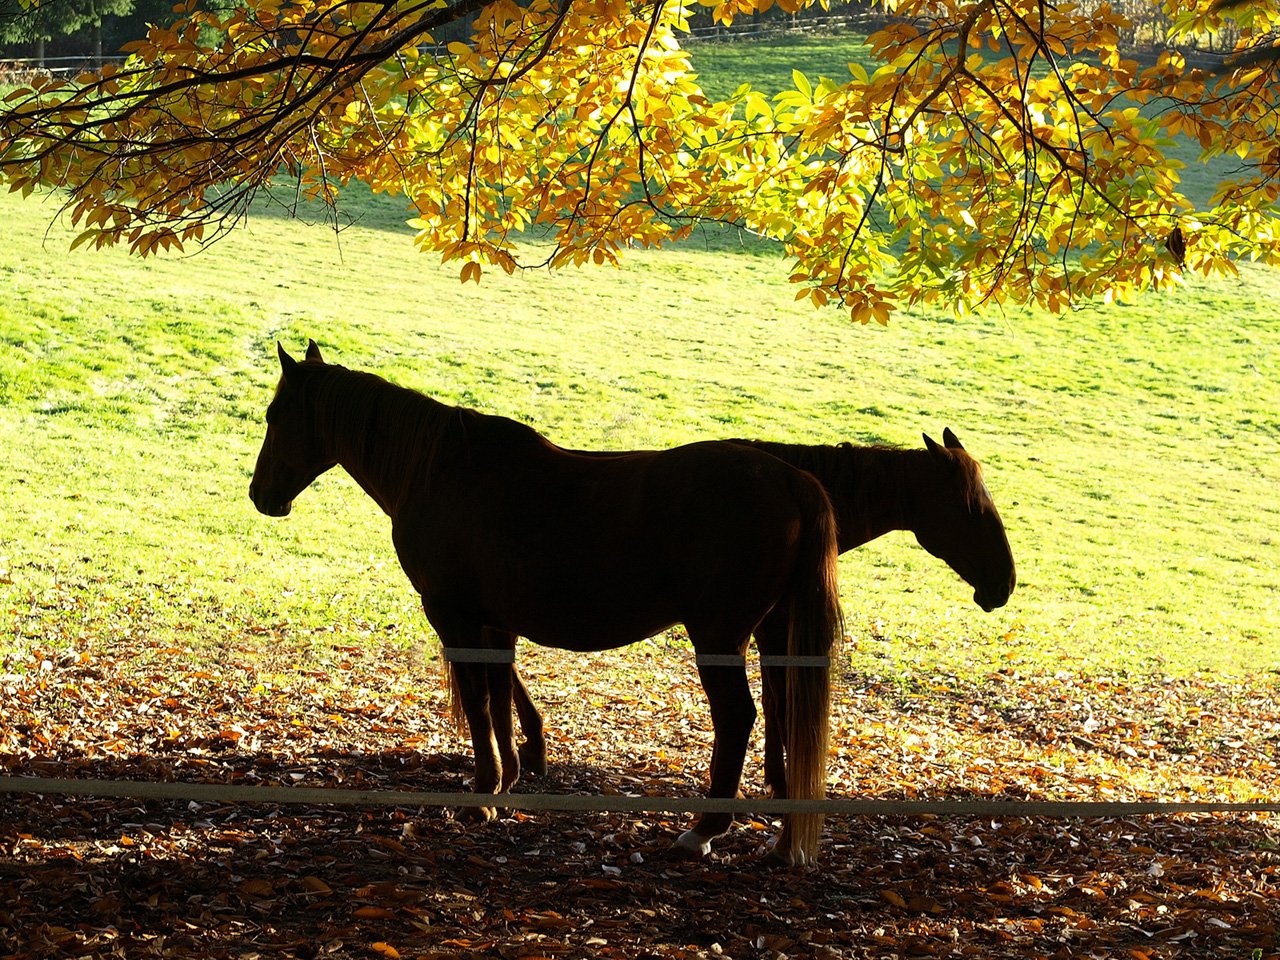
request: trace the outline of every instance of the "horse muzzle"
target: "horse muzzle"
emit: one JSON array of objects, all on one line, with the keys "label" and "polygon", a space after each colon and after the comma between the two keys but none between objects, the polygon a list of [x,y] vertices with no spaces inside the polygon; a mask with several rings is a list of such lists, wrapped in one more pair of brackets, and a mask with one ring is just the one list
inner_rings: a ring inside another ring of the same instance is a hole
[{"label": "horse muzzle", "polygon": [[292,500],[286,500],[282,502],[274,502],[265,501],[257,487],[251,483],[249,495],[256,509],[262,514],[273,517],[281,517],[288,516],[292,507]]},{"label": "horse muzzle", "polygon": [[1007,583],[987,590],[981,587],[975,588],[973,598],[975,603],[985,612],[989,613],[996,609],[1005,605],[1012,593],[1014,588],[1013,578]]},{"label": "horse muzzle", "polygon": [[1007,602],[1007,597],[1000,599],[996,599],[982,595],[978,592],[974,593],[974,601],[984,612],[989,613],[1002,606]]}]

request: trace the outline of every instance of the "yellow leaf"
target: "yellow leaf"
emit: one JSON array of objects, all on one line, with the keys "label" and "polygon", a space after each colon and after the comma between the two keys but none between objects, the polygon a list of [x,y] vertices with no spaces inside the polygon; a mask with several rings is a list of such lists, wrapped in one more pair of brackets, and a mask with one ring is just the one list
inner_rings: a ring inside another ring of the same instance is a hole
[{"label": "yellow leaf", "polygon": [[892,905],[901,908],[905,908],[906,904],[904,898],[894,891],[889,889],[883,889],[879,892],[882,898]]},{"label": "yellow leaf", "polygon": [[793,69],[792,75],[793,81],[798,91],[802,93],[807,100],[812,100],[812,87],[810,83],[803,73],[797,69]]},{"label": "yellow leaf", "polygon": [[266,899],[271,897],[274,893],[274,889],[271,883],[264,879],[256,879],[243,882],[238,889],[241,894],[247,897],[251,897],[257,899]]},{"label": "yellow leaf", "polygon": [[332,889],[326,882],[319,878],[312,876],[307,876],[302,878],[301,882],[303,886],[308,892],[323,895],[327,895],[332,893]]},{"label": "yellow leaf", "polygon": [[371,944],[371,949],[375,952],[391,960],[397,960],[400,955],[396,949],[387,943],[379,941]]},{"label": "yellow leaf", "polygon": [[771,117],[772,111],[767,99],[760,93],[753,91],[747,95],[745,103],[745,116],[748,121],[752,120],[758,116]]}]

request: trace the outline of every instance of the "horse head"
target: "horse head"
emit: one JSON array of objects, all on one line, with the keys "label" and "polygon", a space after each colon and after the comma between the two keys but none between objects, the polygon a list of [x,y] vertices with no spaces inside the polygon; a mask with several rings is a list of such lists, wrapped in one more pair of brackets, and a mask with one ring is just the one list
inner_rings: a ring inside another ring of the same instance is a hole
[{"label": "horse head", "polygon": [[313,339],[309,344],[304,361],[294,360],[278,342],[281,375],[275,394],[266,412],[266,435],[257,459],[249,493],[256,508],[265,515],[280,517],[290,514],[293,499],[319,475],[334,465],[334,460],[326,455],[317,430],[306,387],[309,374],[324,363],[317,345]]},{"label": "horse head", "polygon": [[1010,547],[999,513],[983,480],[980,464],[967,453],[954,433],[946,427],[942,446],[924,434],[929,464],[916,495],[919,515],[913,531],[920,544],[932,554],[950,565],[974,590],[974,601],[987,612],[1004,605],[1016,585],[1016,571]]}]

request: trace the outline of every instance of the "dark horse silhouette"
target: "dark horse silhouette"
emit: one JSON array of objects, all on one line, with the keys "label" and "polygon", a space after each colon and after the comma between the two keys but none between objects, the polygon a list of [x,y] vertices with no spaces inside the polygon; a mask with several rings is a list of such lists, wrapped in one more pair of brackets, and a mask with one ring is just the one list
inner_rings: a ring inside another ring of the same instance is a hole
[{"label": "dark horse silhouette", "polygon": [[[924,548],[950,566],[974,588],[974,601],[987,612],[1005,604],[1016,585],[1014,561],[999,513],[983,480],[981,465],[966,452],[951,428],[944,429],[944,446],[924,435],[925,448],[903,449],[881,446],[805,445],[739,440],[733,441],[768,453],[815,476],[823,484],[833,502],[838,528],[838,550],[843,553],[893,530],[911,530]],[[784,668],[761,664],[762,698],[765,722],[765,780],[776,798],[789,796],[785,769],[786,715],[780,708]],[[542,717],[518,673],[513,677],[515,704],[525,738],[519,749],[524,768],[538,774],[546,771],[546,748]],[[785,650],[787,624],[778,611],[770,611],[754,633],[761,656]]]},{"label": "dark horse silhouette", "polygon": [[[790,795],[808,800],[824,797],[830,689],[828,658],[841,633],[836,574],[837,543],[830,500],[817,480],[762,451],[726,442],[701,442],[666,451],[602,458],[564,451],[518,422],[446,405],[368,374],[325,363],[313,340],[300,363],[278,347],[282,375],[266,414],[267,429],[249,492],[259,512],[287,516],[294,498],[325,470],[340,464],[390,517],[398,557],[444,647],[474,747],[476,793],[507,791],[520,775],[511,714],[515,638],[574,651],[619,648],[682,622],[693,645],[714,728],[709,796],[736,796],[755,710],[741,657],[756,627],[774,610],[785,635],[779,652],[807,659],[790,669],[775,708],[787,723],[786,775]],[[815,860],[822,819],[817,813],[787,816],[773,853],[792,864]],[[679,850],[702,852],[733,823],[731,814],[706,813],[675,842]]]}]

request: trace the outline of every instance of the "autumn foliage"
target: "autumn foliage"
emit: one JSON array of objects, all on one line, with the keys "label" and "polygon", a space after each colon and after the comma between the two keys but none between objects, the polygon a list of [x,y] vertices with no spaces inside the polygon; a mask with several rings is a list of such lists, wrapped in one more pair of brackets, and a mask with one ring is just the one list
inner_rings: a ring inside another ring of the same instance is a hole
[{"label": "autumn foliage", "polygon": [[[516,814],[480,829],[465,827],[437,809],[317,807],[0,795],[0,949],[14,957],[139,956],[456,960],[551,957],[772,960],[912,957],[1176,959],[1280,957],[1280,859],[1274,815],[1164,816],[1078,820],[942,817],[830,818],[822,870],[771,870],[760,856],[777,823],[748,816],[712,857],[694,864],[663,856],[685,819],[603,814]],[[458,790],[471,767],[431,664],[391,647],[272,636],[209,652],[164,640],[89,641],[0,657],[0,771],[4,774],[377,789]],[[1029,677],[1008,671],[973,681],[934,676],[908,682],[846,673],[834,709],[833,795],[890,798],[1275,797],[1278,694],[1265,679]],[[526,792],[699,794],[710,730],[705,711],[688,709],[698,683],[687,653],[655,647],[651,656],[607,654],[608,669],[583,673],[555,652],[537,651],[525,664],[548,713],[554,761],[548,777],[520,785]],[[747,793],[762,797],[757,741]],[[642,671],[646,682],[618,683],[619,670]]]},{"label": "autumn foliage", "polygon": [[[196,7],[131,47],[128,63],[66,82],[44,81],[9,95],[0,114],[0,172],[14,189],[60,188],[82,244],[124,243],[144,254],[196,244],[244,216],[253,197],[274,179],[296,180],[300,194],[330,201],[353,179],[406,196],[414,210],[418,245],[461,264],[462,280],[479,280],[485,269],[615,262],[627,246],[664,244],[704,222],[724,222],[783,242],[796,263],[792,278],[815,303],[841,302],[858,321],[880,320],[907,303],[942,302],[962,309],[989,301],[1031,300],[1055,310],[1086,296],[1118,297],[1175,283],[1185,274],[1230,270],[1233,258],[1277,259],[1280,243],[1273,206],[1280,145],[1272,121],[1280,94],[1273,61],[1254,57],[1219,69],[1192,68],[1174,47],[1140,62],[1117,47],[1128,22],[1110,7],[1020,0],[907,0],[887,4],[885,24],[869,38],[875,61],[829,79],[794,74],[794,88],[768,98],[744,83],[726,100],[714,102],[701,90],[682,36],[693,8],[688,2],[426,0],[249,0],[222,13]],[[1267,4],[1229,6],[1224,12],[1193,0],[1168,0],[1175,41],[1192,42],[1230,23],[1245,50],[1265,42],[1279,15]],[[1172,147],[1185,139],[1210,156],[1237,157],[1203,210],[1184,195]],[[722,22],[772,6],[773,0],[729,0],[713,7]],[[469,42],[437,39],[468,17],[475,26]]]}]

